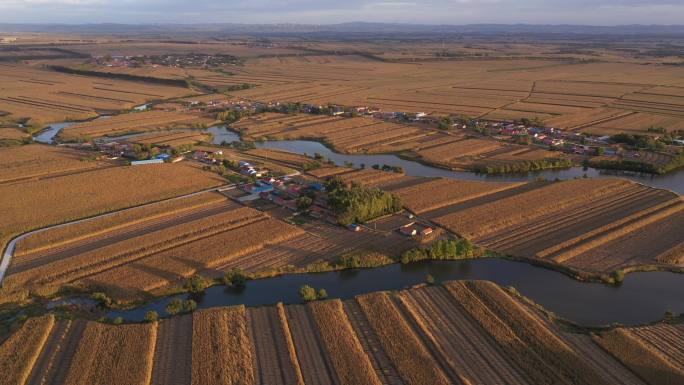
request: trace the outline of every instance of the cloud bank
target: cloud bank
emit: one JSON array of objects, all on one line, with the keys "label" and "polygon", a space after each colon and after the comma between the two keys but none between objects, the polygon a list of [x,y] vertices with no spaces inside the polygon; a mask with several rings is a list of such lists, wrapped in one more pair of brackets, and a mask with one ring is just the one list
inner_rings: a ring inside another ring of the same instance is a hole
[{"label": "cloud bank", "polygon": [[349,0],[342,1],[316,0],[0,0],[0,23],[68,23],[72,24],[95,23],[275,23],[324,24],[355,21],[433,24],[461,24],[498,23],[608,25],[641,24],[684,24],[684,0],[438,0],[377,0],[371,1]]}]

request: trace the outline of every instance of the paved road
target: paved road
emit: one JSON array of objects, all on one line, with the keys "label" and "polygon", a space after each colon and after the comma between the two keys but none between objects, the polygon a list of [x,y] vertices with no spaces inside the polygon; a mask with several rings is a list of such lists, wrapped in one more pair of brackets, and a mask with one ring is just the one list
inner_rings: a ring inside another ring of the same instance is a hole
[{"label": "paved road", "polygon": [[14,238],[7,244],[0,262],[0,288],[1,286],[12,259],[16,245],[19,241],[31,235],[45,231],[49,229],[57,228],[77,223],[84,222],[113,215],[113,214],[123,212],[137,208],[155,204],[157,203],[179,199],[193,196],[213,191],[223,191],[235,188],[235,185],[224,185],[222,186],[216,187],[196,192],[175,197],[163,200],[136,206],[91,217],[34,230],[20,235]]}]

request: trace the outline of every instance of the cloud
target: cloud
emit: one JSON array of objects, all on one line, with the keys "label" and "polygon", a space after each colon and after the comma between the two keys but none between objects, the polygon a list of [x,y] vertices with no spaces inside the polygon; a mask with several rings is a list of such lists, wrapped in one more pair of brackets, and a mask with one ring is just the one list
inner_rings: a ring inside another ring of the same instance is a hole
[{"label": "cloud", "polygon": [[680,24],[684,18],[684,0],[421,0],[343,0],[103,0],[0,0],[0,22],[98,23],[102,22],[133,23],[299,23],[313,24],[358,21],[427,23],[432,24],[468,24],[473,23],[600,24],[607,25],[639,23],[644,24]]}]

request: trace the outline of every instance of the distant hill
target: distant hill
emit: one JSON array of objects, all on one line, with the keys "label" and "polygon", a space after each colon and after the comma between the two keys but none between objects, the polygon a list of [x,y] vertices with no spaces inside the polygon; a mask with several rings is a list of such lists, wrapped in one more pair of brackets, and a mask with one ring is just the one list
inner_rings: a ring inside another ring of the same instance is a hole
[{"label": "distant hill", "polygon": [[336,35],[341,34],[364,35],[417,35],[488,34],[499,35],[503,34],[536,35],[601,35],[630,36],[684,36],[684,25],[633,25],[611,26],[551,25],[538,25],[516,24],[511,25],[497,24],[447,25],[401,24],[381,23],[351,22],[336,24],[174,24],[82,24],[78,25],[62,24],[0,24],[0,32],[10,33],[17,32],[60,33],[135,35],[170,35],[174,36],[187,35],[221,36],[236,35],[285,35],[289,34],[308,35]]}]

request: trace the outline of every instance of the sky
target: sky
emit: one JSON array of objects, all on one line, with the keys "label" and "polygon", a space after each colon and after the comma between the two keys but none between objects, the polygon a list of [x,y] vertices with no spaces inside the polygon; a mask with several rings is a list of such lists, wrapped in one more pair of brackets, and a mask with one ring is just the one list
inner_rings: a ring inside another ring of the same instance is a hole
[{"label": "sky", "polygon": [[161,23],[238,23],[261,24],[286,23],[309,24],[330,24],[355,21],[424,24],[449,24],[453,25],[486,23],[507,24],[563,24],[596,25],[655,24],[665,25],[684,24],[684,0],[426,0],[422,1],[414,0],[244,0],[0,0],[0,23],[58,23],[63,24],[108,23],[129,23],[138,24]]}]

